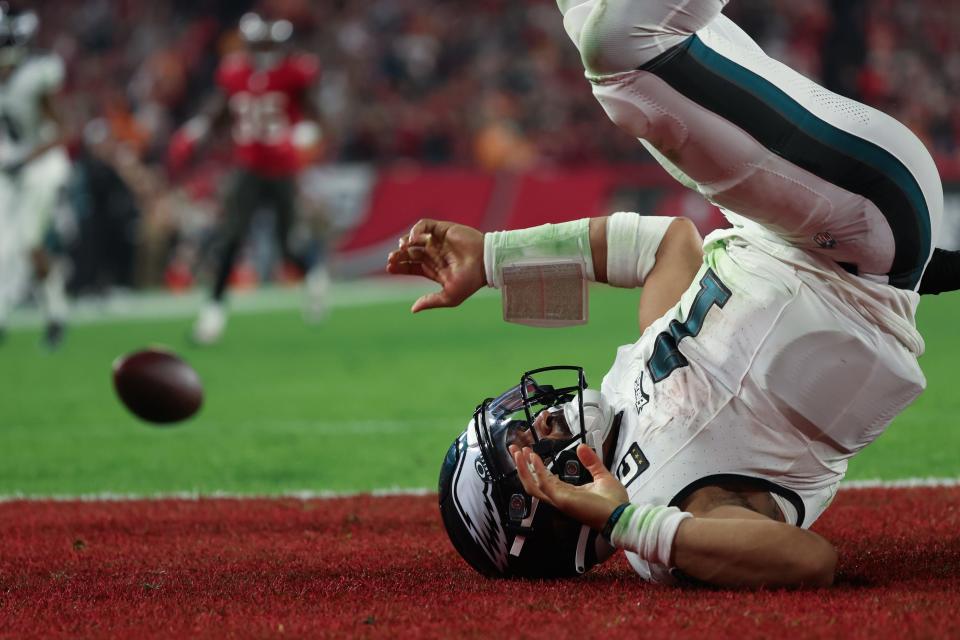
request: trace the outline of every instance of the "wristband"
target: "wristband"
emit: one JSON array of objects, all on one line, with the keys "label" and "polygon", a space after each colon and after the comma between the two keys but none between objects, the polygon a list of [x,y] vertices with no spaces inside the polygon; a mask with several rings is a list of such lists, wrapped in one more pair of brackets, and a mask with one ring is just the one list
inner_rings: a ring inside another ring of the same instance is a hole
[{"label": "wristband", "polygon": [[504,320],[532,326],[547,327],[560,327],[586,323],[588,316],[588,293],[587,280],[595,280],[589,233],[589,218],[558,224],[548,224],[521,230],[487,233],[484,238],[484,265],[486,281],[489,286],[501,289]]},{"label": "wristband", "polygon": [[690,513],[680,511],[675,507],[648,505],[629,505],[614,526],[611,536],[612,546],[634,552],[643,560],[669,568],[673,543],[678,529],[683,520],[693,517]]},{"label": "wristband", "polygon": [[613,530],[624,511],[631,505],[627,502],[617,506],[608,519],[600,534],[603,539],[610,544]]},{"label": "wristband", "polygon": [[553,263],[558,261],[572,262],[582,265],[584,274],[588,280],[595,280],[592,255],[589,237],[589,219],[585,218],[569,222],[557,224],[547,224],[527,229],[487,233],[484,239],[484,263],[487,285],[496,288],[501,288],[504,282],[503,272],[504,266],[513,265]]}]

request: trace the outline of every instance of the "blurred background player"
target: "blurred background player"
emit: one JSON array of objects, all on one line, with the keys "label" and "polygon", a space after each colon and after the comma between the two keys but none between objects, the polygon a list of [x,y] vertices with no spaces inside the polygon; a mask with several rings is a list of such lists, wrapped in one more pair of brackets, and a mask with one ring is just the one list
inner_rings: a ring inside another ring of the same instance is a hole
[{"label": "blurred background player", "polygon": [[38,302],[46,316],[45,345],[55,349],[62,340],[67,310],[65,291],[66,263],[58,250],[52,223],[54,214],[69,175],[70,165],[63,143],[63,127],[55,99],[64,82],[64,63],[56,54],[31,51],[30,44],[39,27],[39,19],[34,12],[13,13],[6,4],[0,4],[0,340],[4,331],[7,314],[22,296],[28,285],[33,284]]},{"label": "blurred background player", "polygon": [[239,29],[246,50],[225,56],[216,74],[218,89],[199,114],[190,120],[175,134],[169,149],[169,163],[174,174],[183,168],[197,147],[221,126],[230,123],[236,168],[229,180],[224,200],[224,219],[213,249],[218,261],[210,300],[201,311],[193,327],[192,338],[197,344],[212,344],[220,339],[226,324],[225,294],[233,268],[255,214],[266,207],[275,215],[277,237],[283,259],[306,277],[307,301],[304,313],[308,319],[320,319],[325,311],[324,299],[329,285],[329,277],[322,259],[311,270],[305,256],[292,249],[290,234],[297,211],[297,175],[320,143],[319,111],[313,103],[312,88],[320,72],[318,61],[312,56],[289,49],[294,27],[288,20],[266,20],[257,14],[249,13],[240,18]]}]

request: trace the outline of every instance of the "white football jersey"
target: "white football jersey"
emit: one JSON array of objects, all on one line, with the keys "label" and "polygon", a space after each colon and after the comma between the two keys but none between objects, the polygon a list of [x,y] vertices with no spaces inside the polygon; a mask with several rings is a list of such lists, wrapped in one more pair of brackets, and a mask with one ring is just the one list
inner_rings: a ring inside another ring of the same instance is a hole
[{"label": "white football jersey", "polygon": [[[623,415],[612,471],[626,487],[633,503],[677,504],[698,487],[727,478],[749,478],[768,486],[789,522],[808,528],[831,502],[851,457],[881,434],[890,421],[919,395],[926,383],[916,360],[924,345],[914,325],[916,293],[911,304],[896,308],[876,297],[891,288],[850,275],[830,261],[786,245],[759,226],[745,226],[713,233],[705,243],[705,265],[677,305],[645,331],[636,343],[619,348],[614,365],[602,382],[602,392]],[[637,572],[649,580],[670,580],[665,567],[651,566],[628,553]]]},{"label": "white football jersey", "polygon": [[60,90],[64,80],[64,64],[61,58],[54,54],[28,56],[5,81],[0,82],[0,161],[17,161],[35,147],[57,137],[56,125],[42,111],[42,98]]}]

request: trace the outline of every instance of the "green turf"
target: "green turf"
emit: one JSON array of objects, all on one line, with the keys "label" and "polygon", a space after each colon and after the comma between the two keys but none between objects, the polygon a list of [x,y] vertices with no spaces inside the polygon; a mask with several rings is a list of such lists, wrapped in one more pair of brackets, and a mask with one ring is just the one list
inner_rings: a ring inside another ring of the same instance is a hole
[{"label": "green turf", "polygon": [[[216,491],[270,493],[304,489],[343,491],[393,487],[433,487],[443,452],[482,397],[514,383],[522,369],[539,364],[582,363],[595,386],[611,362],[616,346],[635,339],[634,293],[599,288],[592,291],[591,322],[586,327],[542,331],[500,322],[497,297],[481,297],[456,310],[442,310],[411,316],[406,302],[337,309],[321,326],[305,326],[296,311],[234,316],[224,343],[209,349],[191,348],[184,339],[188,321],[132,321],[74,327],[60,353],[46,354],[37,346],[39,333],[29,330],[12,332],[0,352],[0,494],[70,494],[104,492]],[[960,476],[960,436],[955,417],[960,409],[960,395],[952,387],[954,358],[960,351],[960,296],[925,300],[920,321],[929,345],[922,362],[930,382],[928,392],[851,466],[851,478],[894,478],[918,476]],[[176,428],[154,428],[134,420],[114,399],[110,379],[110,363],[119,354],[157,342],[173,347],[195,365],[206,385],[207,402],[198,417]]]}]

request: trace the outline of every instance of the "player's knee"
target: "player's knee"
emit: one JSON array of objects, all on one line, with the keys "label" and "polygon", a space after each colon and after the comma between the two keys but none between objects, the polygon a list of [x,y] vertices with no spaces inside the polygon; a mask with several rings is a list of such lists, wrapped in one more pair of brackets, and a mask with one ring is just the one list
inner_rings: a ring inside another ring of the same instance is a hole
[{"label": "player's knee", "polygon": [[706,19],[698,14],[713,15],[698,5],[708,4],[700,0],[694,3],[698,8],[692,11],[680,12],[671,9],[670,4],[653,0],[596,0],[580,31],[579,47],[583,64],[588,72],[597,75],[605,75],[633,70],[659,54],[666,45],[702,26]]},{"label": "player's knee", "polygon": [[667,49],[681,42],[712,22],[719,15],[727,0],[688,0],[678,10],[678,3],[653,0],[596,0],[580,29],[579,46],[583,63],[588,72],[597,75],[606,75],[633,70],[648,62]]},{"label": "player's knee", "polygon": [[584,68],[591,74],[602,75],[622,72],[634,69],[637,65],[631,50],[631,41],[639,36],[633,33],[632,21],[627,18],[626,5],[634,4],[627,0],[598,0],[594,6],[581,31],[579,47]]},{"label": "player's knee", "polygon": [[565,15],[571,10],[591,0],[557,0],[558,8],[563,15]]}]

